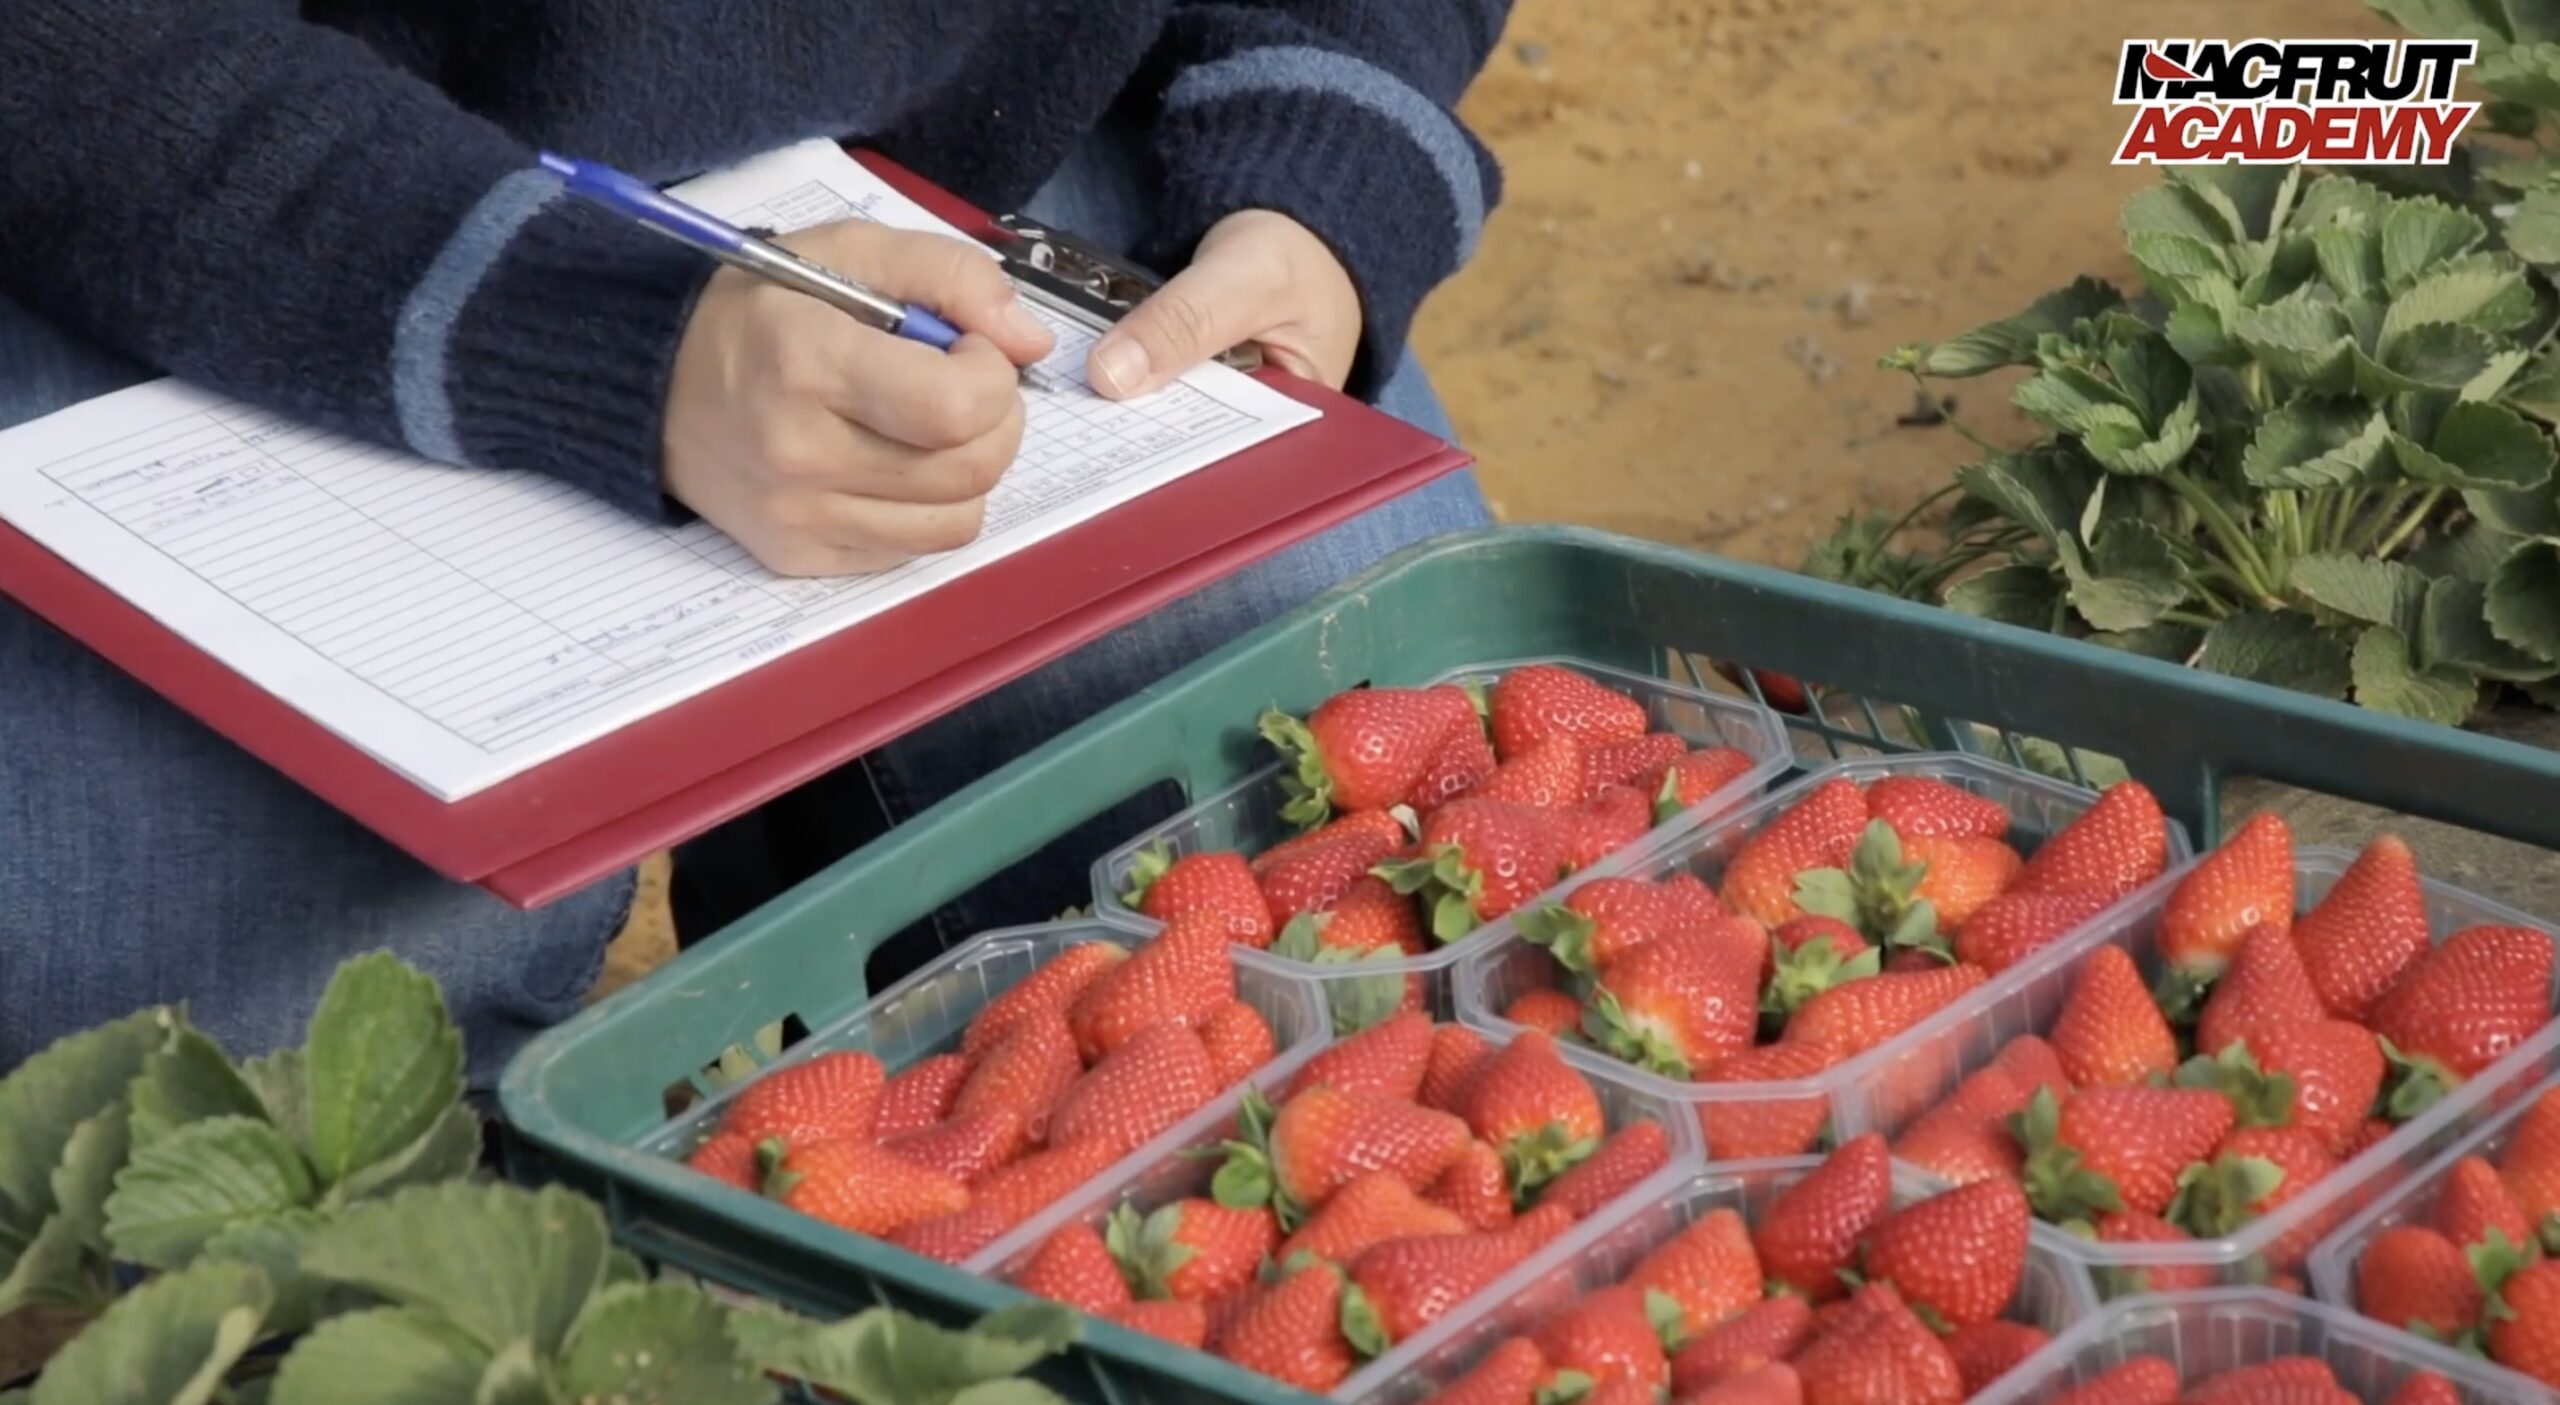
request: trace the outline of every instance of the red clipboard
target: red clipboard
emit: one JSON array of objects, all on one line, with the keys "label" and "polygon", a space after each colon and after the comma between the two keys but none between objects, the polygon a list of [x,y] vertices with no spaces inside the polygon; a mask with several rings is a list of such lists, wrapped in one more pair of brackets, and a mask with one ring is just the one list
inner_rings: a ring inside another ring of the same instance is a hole
[{"label": "red clipboard", "polygon": [[[1349,398],[1268,370],[1257,374],[1276,390],[1323,410],[1322,417],[979,570],[904,606],[778,657],[751,672],[455,803],[445,803],[228,668],[4,522],[0,524],[0,590],[445,878],[479,885],[519,908],[543,905],[706,830],[989,692],[1170,601],[1467,464],[1456,448]],[[981,238],[992,229],[988,216],[883,159],[861,152],[862,162],[938,216]]]}]

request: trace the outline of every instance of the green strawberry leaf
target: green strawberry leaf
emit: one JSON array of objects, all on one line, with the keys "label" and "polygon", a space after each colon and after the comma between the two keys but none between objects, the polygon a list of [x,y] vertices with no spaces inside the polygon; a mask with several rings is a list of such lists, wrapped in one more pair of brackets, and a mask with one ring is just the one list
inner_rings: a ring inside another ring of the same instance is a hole
[{"label": "green strawberry leaf", "polygon": [[2419,656],[2431,663],[2502,681],[2530,682],[2560,673],[2560,662],[2543,660],[2498,638],[2485,619],[2487,592],[2479,582],[2446,576],[2430,582],[2417,641]]},{"label": "green strawberry leaf", "polygon": [[0,1231],[12,1231],[17,1239],[31,1240],[53,1210],[52,1176],[76,1127],[122,1100],[151,1053],[167,1043],[179,1023],[173,1011],[154,1007],[57,1041],[0,1077]]},{"label": "green strawberry leaf", "polygon": [[2560,492],[2543,490],[2493,491],[2472,489],[2462,492],[2463,503],[2476,518],[2502,533],[2514,537],[2560,537]]},{"label": "green strawberry leaf", "polygon": [[285,1357],[274,1378],[268,1405],[439,1405],[470,1400],[490,1364],[490,1354],[464,1334],[430,1314],[406,1308],[379,1307],[334,1317],[317,1325]]},{"label": "green strawberry leaf", "polygon": [[122,1298],[50,1360],[31,1393],[31,1405],[209,1405],[225,1375],[255,1341],[273,1290],[256,1267],[233,1262],[208,1261],[149,1280]]},{"label": "green strawberry leaf", "polygon": [[131,1155],[128,1109],[118,1102],[76,1126],[49,1181],[57,1219],[86,1248],[97,1253],[107,1252],[106,1203]]},{"label": "green strawberry leaf", "polygon": [[664,1283],[619,1285],[602,1290],[587,1306],[571,1333],[556,1366],[557,1393],[570,1401],[682,1401],[689,1405],[765,1405],[778,1397],[774,1384],[740,1354],[727,1330],[728,1310],[689,1286]]},{"label": "green strawberry leaf", "polygon": [[2505,224],[2504,238],[2508,248],[2519,257],[2532,264],[2548,266],[2560,262],[2560,193],[2548,188],[2526,192]]},{"label": "green strawberry leaf", "polygon": [[2342,554],[2320,554],[2301,557],[2292,564],[2288,582],[2292,589],[2315,603],[2357,620],[2404,630],[2413,629],[2421,613],[2428,586],[2426,578],[2407,565],[2368,557]]},{"label": "green strawberry leaf", "polygon": [[303,1055],[298,1049],[280,1049],[267,1056],[248,1058],[237,1067],[244,1083],[255,1093],[268,1120],[282,1130],[308,1157],[310,1146],[310,1124]]},{"label": "green strawberry leaf", "polygon": [[2487,228],[2478,217],[2427,196],[2393,201],[2381,229],[2383,264],[2386,279],[2394,286],[2406,286],[2435,266],[2471,250],[2487,237]]},{"label": "green strawberry leaf", "polygon": [[1141,910],[1146,894],[1176,862],[1176,856],[1168,842],[1160,842],[1136,854],[1120,899],[1124,907],[1133,912]]},{"label": "green strawberry leaf", "polygon": [[315,1321],[370,1303],[362,1294],[333,1285],[302,1270],[302,1246],[328,1219],[316,1210],[296,1209],[230,1224],[203,1243],[198,1257],[251,1263],[264,1270],[275,1294],[264,1325],[268,1334],[285,1335],[306,1331]]},{"label": "green strawberry leaf", "polygon": [[2105,523],[2093,546],[2088,573],[2072,573],[2067,595],[2074,608],[2097,630],[2120,631],[2143,629],[2157,623],[2162,614],[2184,602],[2190,594],[2188,575],[2169,539],[2155,527],[2138,519],[2120,518]]},{"label": "green strawberry leaf", "polygon": [[520,1339],[511,1343],[492,1358],[475,1389],[472,1405],[566,1405],[552,1389],[544,1371],[544,1364],[530,1340]]},{"label": "green strawberry leaf", "polygon": [[2367,708],[2458,727],[2479,704],[2479,681],[2468,673],[2442,666],[2422,669],[2413,657],[2408,639],[2397,630],[2378,626],[2366,629],[2358,638],[2351,661],[2357,702]]},{"label": "green strawberry leaf", "polygon": [[2236,306],[2225,313],[2225,326],[2232,338],[2269,372],[2302,389],[2322,393],[2342,393],[2354,385],[2354,362],[2360,355],[2353,329],[2337,305],[2310,297],[2307,290],[2262,306]]},{"label": "green strawberry leaf", "polygon": [[971,1389],[1010,1380],[1067,1346],[1078,1337],[1078,1315],[1060,1304],[1026,1303],[989,1314],[967,1329],[949,1329],[891,1309],[873,1309],[832,1324],[812,1324],[765,1311],[733,1313],[729,1325],[747,1360],[757,1368],[787,1375],[849,1398],[856,1405],[956,1405]]},{"label": "green strawberry leaf", "polygon": [[2474,253],[2431,267],[2391,302],[2380,327],[2379,344],[2388,345],[2413,328],[2429,324],[2463,324],[2494,334],[2518,331],[2533,319],[2536,301],[2530,284],[2511,258],[2496,254]]},{"label": "green strawberry leaf", "polygon": [[391,1302],[441,1314],[490,1352],[502,1354],[511,1342],[528,1338],[539,1356],[556,1352],[581,1308],[603,1279],[609,1244],[602,1212],[594,1203],[559,1186],[532,1191],[501,1184],[447,1182],[406,1188],[388,1197],[353,1204],[306,1241],[301,1260],[308,1271],[370,1291]]},{"label": "green strawberry leaf", "polygon": [[2068,331],[2073,324],[2122,304],[2122,296],[2114,287],[2096,278],[2083,277],[2064,288],[2048,293],[2020,312],[1928,347],[1919,357],[1919,368],[1928,375],[1953,378],[1970,377],[2008,366],[2031,364],[2038,337]]},{"label": "green strawberry leaf", "polygon": [[2197,664],[2209,671],[2330,698],[2343,698],[2351,679],[2348,648],[2307,616],[2297,613],[2244,612],[2224,618],[2207,633]]},{"label": "green strawberry leaf", "polygon": [[340,965],[312,1018],[303,1054],[312,1166],[331,1187],[420,1139],[448,1112],[461,1095],[462,1044],[434,980],[387,953],[371,953]]},{"label": "green strawberry leaf", "polygon": [[136,1150],[105,1203],[106,1235],[120,1259],[156,1268],[176,1268],[192,1260],[207,1241],[233,1224],[311,1205],[317,1192],[310,1170],[280,1131],[266,1121],[233,1115],[189,1123]]},{"label": "green strawberry leaf", "polygon": [[2349,397],[2300,396],[2265,416],[2241,458],[2241,474],[2250,485],[2265,488],[2315,488],[2377,483],[2388,476],[2390,432],[2386,419],[2366,402]]},{"label": "green strawberry leaf", "polygon": [[216,1042],[194,1029],[179,1029],[166,1046],[152,1053],[130,1091],[132,1106],[131,1139],[136,1146],[148,1145],[184,1124],[213,1117],[238,1116],[267,1120],[269,1112]]},{"label": "green strawberry leaf", "polygon": [[2393,453],[2401,472],[2412,481],[2439,486],[2492,491],[2531,490],[2549,483],[2555,455],[2549,435],[2505,406],[2466,401],[2447,408],[2423,450],[2405,437],[2393,436]]},{"label": "green strawberry leaf", "polygon": [[0,1242],[0,1317],[29,1306],[47,1306],[84,1316],[94,1314],[115,1300],[115,1290],[108,1261],[89,1247],[66,1216],[49,1215],[25,1241]]},{"label": "green strawberry leaf", "polygon": [[2498,567],[2485,589],[2484,612],[2488,626],[2497,639],[2535,657],[2560,664],[2560,541],[2540,540],[2522,544]]},{"label": "green strawberry leaf", "polygon": [[1960,613],[2027,628],[2050,629],[2061,597],[2061,587],[2052,568],[2038,563],[2014,563],[1995,567],[1965,579],[1947,590],[1944,601],[1946,607]]},{"label": "green strawberry leaf", "polygon": [[364,1167],[330,1190],[324,1202],[334,1207],[363,1199],[379,1197],[410,1185],[457,1179],[470,1173],[479,1163],[483,1150],[483,1127],[477,1112],[467,1104],[458,1102],[408,1146]]},{"label": "green strawberry leaf", "polygon": [[2450,578],[2484,587],[2497,567],[2522,539],[2475,517],[2448,531],[2432,531],[2426,540],[2407,554],[2406,562],[2431,578]]}]

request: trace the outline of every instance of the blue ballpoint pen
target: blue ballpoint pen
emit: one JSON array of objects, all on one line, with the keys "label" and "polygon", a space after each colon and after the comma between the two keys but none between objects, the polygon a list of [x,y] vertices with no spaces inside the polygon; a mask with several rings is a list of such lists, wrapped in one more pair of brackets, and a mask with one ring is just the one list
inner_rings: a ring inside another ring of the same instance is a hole
[{"label": "blue ballpoint pen", "polygon": [[[839,308],[876,329],[947,352],[962,334],[930,310],[891,299],[682,202],[637,179],[599,164],[542,152],[540,166],[559,176],[568,192],[694,248],[719,261]],[[1056,384],[1034,366],[1020,371],[1025,384],[1044,391],[1057,390]]]}]

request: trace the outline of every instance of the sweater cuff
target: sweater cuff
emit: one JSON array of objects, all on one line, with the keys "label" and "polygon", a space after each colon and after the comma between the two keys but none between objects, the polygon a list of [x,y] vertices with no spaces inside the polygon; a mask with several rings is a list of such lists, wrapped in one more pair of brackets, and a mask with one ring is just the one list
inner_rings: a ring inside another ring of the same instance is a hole
[{"label": "sweater cuff", "polygon": [[647,520],[675,523],[683,514],[660,492],[661,434],[666,388],[678,339],[711,266],[702,256],[565,196],[549,174],[527,169],[499,180],[465,219],[402,309],[394,351],[394,388],[402,432],[416,452],[431,459],[477,467],[542,472]]},{"label": "sweater cuff", "polygon": [[1182,73],[1166,94],[1154,141],[1164,180],[1154,226],[1138,257],[1168,271],[1185,264],[1209,227],[1228,214],[1255,207],[1289,215],[1323,239],[1347,271],[1362,301],[1362,342],[1347,389],[1370,399],[1397,367],[1420,301],[1472,253],[1487,211],[1498,197],[1498,171],[1488,154],[1443,107],[1384,70],[1345,54],[1306,45],[1256,48]]}]

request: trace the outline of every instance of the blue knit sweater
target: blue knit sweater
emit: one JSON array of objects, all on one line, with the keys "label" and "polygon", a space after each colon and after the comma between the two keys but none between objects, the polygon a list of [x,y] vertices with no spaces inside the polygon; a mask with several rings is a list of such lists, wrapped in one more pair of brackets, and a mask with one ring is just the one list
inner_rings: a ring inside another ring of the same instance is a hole
[{"label": "blue knit sweater", "polygon": [[1328,240],[1364,300],[1363,382],[1392,365],[1420,298],[1466,254],[1498,189],[1495,166],[1449,111],[1495,42],[1510,0],[299,0],[8,0],[0,35],[0,284],[26,304],[144,363],[252,402],[448,462],[543,471],[640,512],[658,511],[659,410],[679,330],[706,270],[699,256],[596,215],[528,171],[535,146],[556,147],[667,182],[814,135],[861,139],[986,208],[1011,209],[1043,184],[1075,137],[1108,110],[1135,105],[1149,127],[1161,205],[1140,258],[1175,265],[1218,217],[1251,206],[1287,212]]}]

